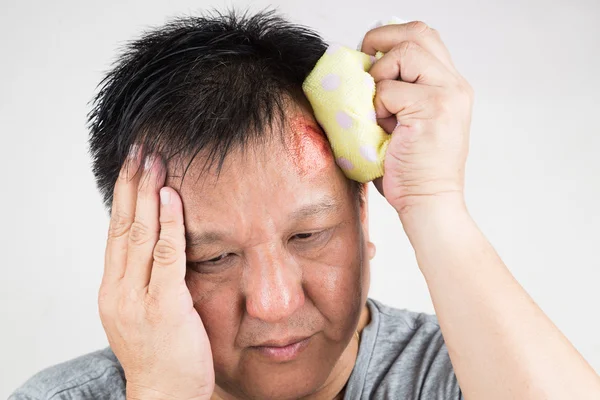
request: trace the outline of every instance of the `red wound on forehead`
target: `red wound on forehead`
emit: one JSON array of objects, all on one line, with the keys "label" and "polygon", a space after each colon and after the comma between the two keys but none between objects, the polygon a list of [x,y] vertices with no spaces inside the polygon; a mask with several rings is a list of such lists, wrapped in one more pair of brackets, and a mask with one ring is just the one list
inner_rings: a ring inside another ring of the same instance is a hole
[{"label": "red wound on forehead", "polygon": [[323,168],[333,161],[333,157],[330,145],[326,136],[322,129],[314,122],[309,120],[305,117],[298,117],[290,120],[291,134],[291,141],[290,156],[295,166],[299,172],[304,175],[312,171],[316,171]]}]

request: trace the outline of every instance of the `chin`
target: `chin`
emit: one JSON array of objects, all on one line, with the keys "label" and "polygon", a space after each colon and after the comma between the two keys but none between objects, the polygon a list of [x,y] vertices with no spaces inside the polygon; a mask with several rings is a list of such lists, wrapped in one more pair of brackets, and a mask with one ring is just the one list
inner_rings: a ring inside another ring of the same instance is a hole
[{"label": "chin", "polygon": [[296,399],[310,395],[320,389],[325,383],[344,349],[342,346],[331,345],[317,335],[315,342],[311,343],[296,359],[284,362],[273,362],[251,351],[242,357],[239,370],[234,379],[227,378],[222,379],[217,372],[217,385],[232,395],[250,400],[267,399],[287,400]]}]

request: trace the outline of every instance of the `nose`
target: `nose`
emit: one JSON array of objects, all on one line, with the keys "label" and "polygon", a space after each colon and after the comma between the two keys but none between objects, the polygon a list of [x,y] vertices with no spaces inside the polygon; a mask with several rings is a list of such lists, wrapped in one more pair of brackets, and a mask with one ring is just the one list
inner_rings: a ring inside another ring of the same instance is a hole
[{"label": "nose", "polygon": [[294,259],[286,255],[286,251],[280,246],[272,244],[262,246],[247,253],[246,264],[244,271],[244,288],[246,300],[246,312],[253,317],[268,322],[281,322],[291,315],[304,304],[305,299],[302,284],[302,272],[300,267]]}]

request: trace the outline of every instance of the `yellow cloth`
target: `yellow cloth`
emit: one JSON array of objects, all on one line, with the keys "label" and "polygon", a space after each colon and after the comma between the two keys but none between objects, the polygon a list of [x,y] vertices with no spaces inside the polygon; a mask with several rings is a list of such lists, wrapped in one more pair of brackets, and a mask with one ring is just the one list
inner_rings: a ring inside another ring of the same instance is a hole
[{"label": "yellow cloth", "polygon": [[326,133],[337,163],[348,178],[361,182],[367,182],[383,175],[383,160],[390,137],[377,123],[373,101],[375,94],[375,84],[372,76],[367,72],[376,58],[341,45],[333,45],[328,48],[303,83],[303,91],[311,104],[316,118]]},{"label": "yellow cloth", "polygon": [[[377,124],[373,102],[376,88],[373,77],[367,72],[375,61],[384,55],[378,51],[375,57],[338,44],[333,44],[327,49],[303,83],[303,91],[311,104],[316,118],[328,137],[337,163],[348,178],[361,182],[367,182],[383,175],[383,161],[391,136]],[[387,24],[402,22],[394,16]]]}]

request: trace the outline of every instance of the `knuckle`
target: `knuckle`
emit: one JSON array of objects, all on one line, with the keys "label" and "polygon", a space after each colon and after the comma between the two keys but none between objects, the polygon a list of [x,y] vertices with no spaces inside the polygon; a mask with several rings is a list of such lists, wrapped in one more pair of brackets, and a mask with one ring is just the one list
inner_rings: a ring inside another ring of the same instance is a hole
[{"label": "knuckle", "polygon": [[141,295],[136,289],[132,289],[127,293],[123,292],[116,300],[116,306],[114,312],[114,318],[117,318],[124,326],[131,322],[135,320],[136,308],[137,310]]},{"label": "knuckle", "polygon": [[463,79],[461,87],[462,91],[466,96],[470,102],[472,102],[474,98],[475,94],[473,87],[467,81]]},{"label": "knuckle", "polygon": [[109,291],[105,287],[101,287],[98,293],[97,301],[98,303],[98,309],[101,319],[105,319],[109,316],[111,312],[111,308],[109,303],[110,295]]},{"label": "knuckle", "polygon": [[370,30],[365,34],[363,39],[361,51],[365,47],[365,43],[369,43],[372,41],[372,37],[376,28]]},{"label": "knuckle", "polygon": [[431,99],[431,103],[433,107],[435,114],[439,116],[444,116],[452,111],[450,109],[451,102],[448,97],[448,94],[443,90],[439,90]]},{"label": "knuckle", "polygon": [[405,57],[410,53],[414,52],[418,49],[418,45],[414,42],[410,41],[404,41],[393,48],[393,49],[397,54],[401,58]]},{"label": "knuckle", "polygon": [[103,304],[104,305],[106,304],[108,299],[110,298],[111,292],[108,286],[104,284],[102,284],[99,289],[98,292],[98,302]]},{"label": "knuckle", "polygon": [[147,242],[154,237],[154,233],[145,223],[138,221],[134,221],[130,227],[129,238],[131,243],[135,245],[141,245]]},{"label": "knuckle", "polygon": [[468,106],[472,104],[474,95],[473,89],[470,84],[463,79],[459,79],[459,81],[454,86],[452,95],[454,101],[457,105],[461,105]]},{"label": "knuckle", "polygon": [[162,303],[160,300],[160,293],[161,291],[159,287],[153,289],[153,291],[148,293],[145,297],[143,304],[145,312],[145,318],[150,324],[157,325],[164,319],[162,311]]},{"label": "knuckle", "polygon": [[376,99],[381,102],[385,103],[391,94],[390,91],[392,87],[393,83],[391,80],[385,79],[376,83]]},{"label": "knuckle", "polygon": [[407,29],[412,33],[416,35],[422,35],[428,33],[430,33],[431,29],[425,22],[421,21],[412,21],[407,24]]},{"label": "knuckle", "polygon": [[390,81],[386,79],[382,80],[381,80],[376,83],[376,92],[379,93],[386,91],[389,87],[390,85]]},{"label": "knuckle", "polygon": [[131,223],[131,217],[123,212],[121,211],[115,211],[111,216],[109,226],[109,230],[108,235],[109,239],[114,239],[119,238],[128,233]]},{"label": "knuckle", "polygon": [[174,264],[178,260],[179,256],[179,252],[177,247],[171,239],[161,238],[157,243],[154,249],[153,256],[155,262],[159,265],[167,265]]}]

